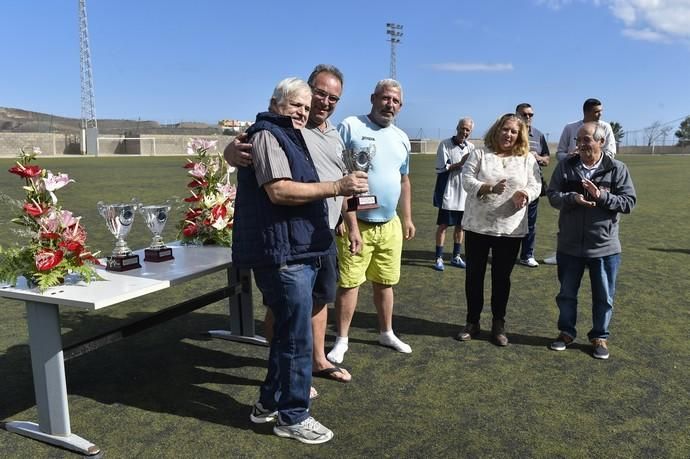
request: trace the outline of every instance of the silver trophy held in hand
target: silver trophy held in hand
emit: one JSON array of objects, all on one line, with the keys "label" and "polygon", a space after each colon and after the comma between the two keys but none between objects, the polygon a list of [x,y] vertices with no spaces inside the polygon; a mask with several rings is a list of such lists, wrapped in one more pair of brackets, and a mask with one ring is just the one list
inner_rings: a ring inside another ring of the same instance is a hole
[{"label": "silver trophy held in hand", "polygon": [[134,221],[135,212],[140,205],[135,199],[128,203],[106,204],[101,201],[97,202],[97,208],[99,213],[105,220],[107,228],[117,240],[111,256],[107,258],[107,264],[106,269],[110,271],[124,271],[141,267],[138,255],[132,253],[132,251],[127,245],[125,238],[128,234]]},{"label": "silver trophy held in hand", "polygon": [[[375,146],[369,146],[367,147],[358,147],[354,149],[347,149],[343,151],[343,160],[349,172],[352,173],[357,171],[368,172],[372,165],[372,161],[375,154]],[[372,209],[378,208],[377,199],[375,195],[359,194],[347,199],[347,211],[352,211]]]},{"label": "silver trophy held in hand", "polygon": [[148,228],[153,234],[153,238],[150,246],[145,249],[145,256],[143,260],[153,262],[160,262],[174,259],[172,248],[166,247],[161,236],[163,230],[168,219],[171,206],[167,201],[165,204],[143,206],[138,209],[143,216]]}]

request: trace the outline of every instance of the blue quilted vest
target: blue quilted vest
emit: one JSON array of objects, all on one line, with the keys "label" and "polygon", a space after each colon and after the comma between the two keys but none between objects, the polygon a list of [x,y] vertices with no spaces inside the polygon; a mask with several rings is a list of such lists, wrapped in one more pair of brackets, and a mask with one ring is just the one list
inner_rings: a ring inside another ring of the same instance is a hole
[{"label": "blue quilted vest", "polygon": [[[263,187],[259,187],[253,167],[239,167],[238,172],[238,184],[235,205],[232,254],[233,264],[239,268],[254,268],[276,266],[307,260],[334,252],[335,248],[328,222],[327,206],[324,200],[317,200],[306,204],[294,206],[278,205],[272,203]],[[267,130],[275,137],[288,159],[292,175],[292,180],[307,183],[318,182],[319,178],[301,132],[293,128],[291,118],[267,112],[257,114],[256,122],[246,132],[250,136],[261,130]]]}]

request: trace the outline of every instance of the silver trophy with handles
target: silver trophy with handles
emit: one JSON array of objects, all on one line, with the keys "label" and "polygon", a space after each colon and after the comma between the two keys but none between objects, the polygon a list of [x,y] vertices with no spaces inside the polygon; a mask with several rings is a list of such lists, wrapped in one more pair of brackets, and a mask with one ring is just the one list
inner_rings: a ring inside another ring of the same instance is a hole
[{"label": "silver trophy with handles", "polygon": [[131,229],[134,219],[135,213],[140,204],[134,199],[129,203],[106,204],[102,201],[97,202],[97,208],[100,215],[104,218],[107,228],[116,239],[115,246],[110,257],[107,257],[107,262],[106,269],[110,271],[126,271],[132,269],[140,268],[139,256],[133,253],[131,249],[127,246],[125,239]]},{"label": "silver trophy with handles", "polygon": [[147,226],[153,235],[152,241],[149,247],[145,249],[145,261],[158,262],[166,261],[174,259],[173,254],[173,249],[166,246],[162,239],[161,234],[168,220],[170,211],[172,207],[168,201],[163,204],[142,206],[138,210],[143,216]]},{"label": "silver trophy with handles", "polygon": [[[372,161],[375,155],[375,147],[372,145],[365,147],[361,146],[353,149],[348,149],[344,150],[342,156],[347,169],[351,173],[358,171],[368,172],[372,166]],[[354,211],[372,209],[378,208],[377,199],[375,195],[361,194],[357,194],[347,200],[347,211]]]}]

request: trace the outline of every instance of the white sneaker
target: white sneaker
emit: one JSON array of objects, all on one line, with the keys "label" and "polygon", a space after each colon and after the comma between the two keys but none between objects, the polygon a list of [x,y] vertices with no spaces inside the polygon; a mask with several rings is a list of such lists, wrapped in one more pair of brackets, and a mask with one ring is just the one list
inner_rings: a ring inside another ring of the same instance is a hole
[{"label": "white sneaker", "polygon": [[545,258],[543,262],[548,265],[556,265],[557,263],[557,258],[555,254],[551,256],[546,258]]},{"label": "white sneaker", "polygon": [[444,263],[442,258],[440,257],[435,260],[435,261],[433,269],[437,271],[444,271]]},{"label": "white sneaker", "polygon": [[301,422],[293,425],[282,425],[279,423],[275,425],[273,431],[278,436],[286,438],[292,438],[307,444],[317,444],[324,443],[332,439],[334,435],[332,431],[321,424],[311,416]]},{"label": "white sneaker", "polygon": [[403,342],[393,334],[387,334],[381,333],[379,336],[379,343],[384,346],[390,347],[402,353],[411,353],[412,351],[411,347],[407,344]]},{"label": "white sneaker", "polygon": [[348,349],[348,343],[347,338],[343,338],[337,337],[334,346],[331,351],[327,354],[327,358],[331,363],[338,364],[342,363],[344,359],[344,355]]},{"label": "white sneaker", "polygon": [[539,264],[535,259],[534,257],[531,257],[527,259],[521,259],[517,262],[521,265],[529,267],[534,268],[539,266]]}]

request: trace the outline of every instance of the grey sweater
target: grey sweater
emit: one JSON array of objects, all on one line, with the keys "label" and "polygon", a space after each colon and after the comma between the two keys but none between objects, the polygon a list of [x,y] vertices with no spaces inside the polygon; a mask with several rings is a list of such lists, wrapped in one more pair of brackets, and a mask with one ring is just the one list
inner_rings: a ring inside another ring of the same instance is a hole
[{"label": "grey sweater", "polygon": [[593,258],[606,256],[622,252],[619,237],[619,224],[620,214],[630,213],[636,204],[636,194],[630,174],[625,164],[604,154],[600,164],[590,179],[601,191],[595,207],[588,207],[577,204],[574,197],[578,194],[585,194],[582,185],[583,176],[580,170],[581,161],[579,156],[569,157],[559,162],[551,178],[547,193],[550,204],[560,210],[557,251],[573,256]]}]

